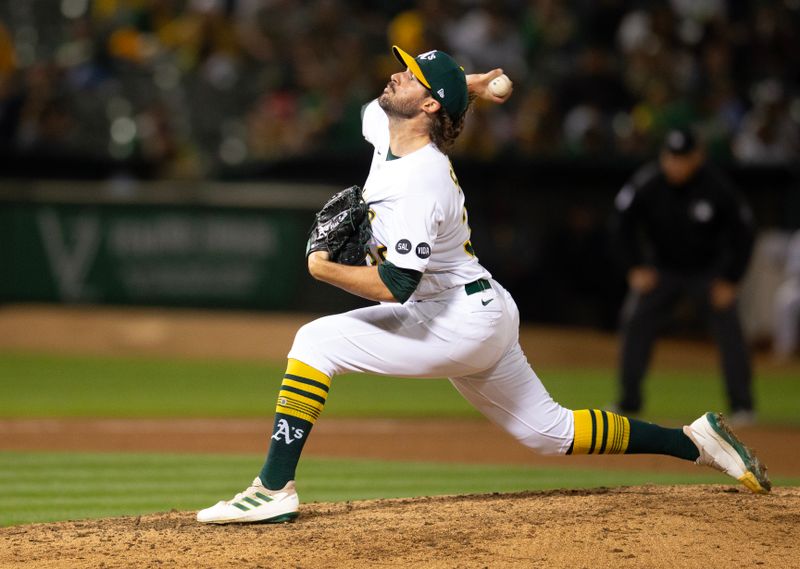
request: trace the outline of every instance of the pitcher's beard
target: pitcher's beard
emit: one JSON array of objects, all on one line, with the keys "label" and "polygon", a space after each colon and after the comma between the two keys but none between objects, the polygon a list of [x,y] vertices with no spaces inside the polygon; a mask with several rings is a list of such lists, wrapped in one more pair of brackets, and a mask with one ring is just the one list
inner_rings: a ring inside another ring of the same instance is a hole
[{"label": "pitcher's beard", "polygon": [[410,119],[415,117],[420,111],[418,106],[420,102],[407,100],[403,101],[399,101],[395,98],[391,98],[390,93],[383,93],[378,99],[379,105],[389,117],[398,118]]}]

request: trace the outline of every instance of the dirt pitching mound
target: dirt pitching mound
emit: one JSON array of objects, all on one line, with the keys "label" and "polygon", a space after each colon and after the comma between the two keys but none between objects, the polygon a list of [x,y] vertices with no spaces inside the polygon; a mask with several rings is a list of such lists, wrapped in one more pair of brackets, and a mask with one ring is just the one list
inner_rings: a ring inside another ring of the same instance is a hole
[{"label": "dirt pitching mound", "polygon": [[303,504],[301,516],[295,523],[278,525],[206,526],[195,523],[193,512],[175,512],[143,516],[12,527],[0,530],[0,566],[55,567],[287,567],[310,568],[351,567],[463,567],[621,568],[800,567],[800,488],[778,488],[769,496],[756,496],[733,486],[656,486],[367,501]]}]

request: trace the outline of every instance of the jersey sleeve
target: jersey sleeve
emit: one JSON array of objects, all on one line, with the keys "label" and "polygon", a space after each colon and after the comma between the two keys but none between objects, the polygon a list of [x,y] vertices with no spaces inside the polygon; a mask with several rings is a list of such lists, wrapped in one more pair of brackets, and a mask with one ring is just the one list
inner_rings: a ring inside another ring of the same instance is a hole
[{"label": "jersey sleeve", "polygon": [[388,118],[384,111],[380,107],[377,99],[375,99],[363,107],[362,114],[362,134],[366,140],[376,147],[382,145],[384,141],[388,141]]},{"label": "jersey sleeve", "polygon": [[646,222],[645,218],[648,207],[646,202],[656,183],[659,175],[658,163],[651,162],[637,170],[617,194],[614,201],[614,210],[609,224],[610,232],[610,238],[614,259],[621,270],[625,272],[636,266],[646,262],[645,245],[642,241],[642,234],[641,229]]},{"label": "jersey sleeve", "polygon": [[405,195],[398,203],[396,210],[393,216],[394,225],[388,236],[386,260],[400,268],[424,272],[428,264],[437,238],[439,225],[443,219],[437,203],[433,197],[426,195]]},{"label": "jersey sleeve", "polygon": [[615,259],[622,270],[627,271],[643,262],[643,253],[639,242],[637,228],[641,198],[638,187],[631,180],[620,190],[615,199],[614,210],[610,224],[611,236]]}]

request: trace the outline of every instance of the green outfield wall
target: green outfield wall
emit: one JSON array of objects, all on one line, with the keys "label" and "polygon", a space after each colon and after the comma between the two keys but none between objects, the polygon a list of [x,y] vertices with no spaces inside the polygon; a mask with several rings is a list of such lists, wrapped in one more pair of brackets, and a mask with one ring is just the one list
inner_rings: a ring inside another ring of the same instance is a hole
[{"label": "green outfield wall", "polygon": [[81,188],[52,182],[31,188],[6,188],[0,209],[0,297],[6,301],[54,301],[58,302],[242,307],[271,310],[297,305],[301,279],[305,282],[304,249],[308,228],[313,212],[336,188],[272,188],[239,188],[226,194],[225,188],[206,188],[205,192],[174,191],[159,185],[139,187],[133,193],[118,195],[112,185],[97,184]]},{"label": "green outfield wall", "polygon": [[[0,179],[0,302],[48,302],[209,307],[318,312],[339,312],[367,304],[360,299],[308,277],[304,259],[306,235],[314,214],[331,195],[365,175],[354,161],[325,158],[273,165],[264,172],[246,171],[227,181],[142,181],[115,174],[104,180]],[[493,163],[455,162],[466,195],[472,241],[481,263],[513,294],[524,321],[616,329],[627,285],[608,240],[607,225],[615,194],[631,173],[633,165],[545,163],[510,161]],[[753,206],[760,235],[768,237],[765,247],[757,246],[742,296],[748,337],[758,338],[769,327],[764,316],[785,261],[782,252],[791,232],[799,228],[800,196],[797,171],[791,169],[738,168],[730,172]],[[689,318],[684,330],[704,331],[704,320]]]}]

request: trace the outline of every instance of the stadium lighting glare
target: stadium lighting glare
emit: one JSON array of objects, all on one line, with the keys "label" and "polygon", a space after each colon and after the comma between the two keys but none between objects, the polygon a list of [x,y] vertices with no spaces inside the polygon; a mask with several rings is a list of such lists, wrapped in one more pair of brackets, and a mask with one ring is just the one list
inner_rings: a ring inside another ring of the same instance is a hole
[{"label": "stadium lighting glare", "polygon": [[78,19],[86,14],[88,7],[88,0],[62,0],[60,8],[64,17],[71,19]]},{"label": "stadium lighting glare", "polygon": [[117,117],[112,123],[110,129],[110,134],[113,141],[117,144],[124,145],[130,143],[136,135],[137,131],[137,127],[135,121],[128,117]]}]

